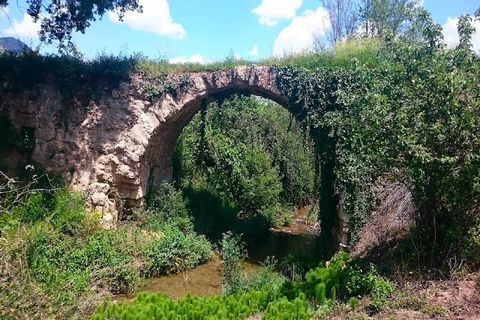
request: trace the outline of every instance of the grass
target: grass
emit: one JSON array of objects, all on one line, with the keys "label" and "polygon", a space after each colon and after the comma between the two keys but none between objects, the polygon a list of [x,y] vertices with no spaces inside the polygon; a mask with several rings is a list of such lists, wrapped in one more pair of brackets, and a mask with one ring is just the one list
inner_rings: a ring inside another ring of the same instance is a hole
[{"label": "grass", "polygon": [[176,73],[209,72],[230,69],[239,66],[261,65],[266,66],[294,66],[306,69],[313,69],[327,67],[343,67],[351,65],[353,59],[366,64],[374,63],[375,57],[379,47],[379,42],[372,39],[352,40],[343,42],[332,48],[326,49],[320,52],[306,52],[294,54],[283,57],[272,57],[257,61],[251,61],[230,56],[221,61],[210,62],[205,64],[195,63],[181,63],[173,64],[164,59],[149,59],[139,54],[129,56],[120,54],[118,56],[103,54],[91,60],[86,60],[64,55],[40,55],[34,52],[20,55],[5,53],[0,55],[0,73],[10,80],[18,76],[31,74],[24,80],[26,85],[35,85],[33,79],[41,75],[45,76],[42,80],[46,80],[45,75],[79,77],[85,81],[95,76],[117,80],[126,76],[131,73],[138,72],[156,76],[163,74]]}]

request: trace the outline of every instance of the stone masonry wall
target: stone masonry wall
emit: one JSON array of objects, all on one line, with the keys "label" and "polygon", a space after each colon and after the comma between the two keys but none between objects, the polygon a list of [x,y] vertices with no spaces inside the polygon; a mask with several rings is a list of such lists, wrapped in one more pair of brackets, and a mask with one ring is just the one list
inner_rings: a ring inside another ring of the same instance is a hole
[{"label": "stone masonry wall", "polygon": [[35,144],[32,159],[50,171],[59,174],[73,189],[86,192],[89,206],[103,213],[103,223],[106,228],[114,226],[118,218],[118,208],[116,197],[120,197],[130,205],[140,205],[147,191],[149,182],[155,183],[172,177],[171,156],[177,139],[182,129],[199,109],[202,103],[215,99],[217,95],[232,92],[245,92],[265,97],[286,106],[289,100],[280,93],[276,86],[276,75],[273,68],[257,66],[244,66],[224,71],[171,75],[169,81],[174,82],[188,76],[189,86],[180,92],[170,93],[154,100],[149,92],[154,88],[156,82],[136,74],[131,75],[129,80],[121,82],[113,91],[101,88],[102,95],[98,101],[93,100],[86,106],[74,99],[66,103],[57,87],[50,84],[38,84],[37,88],[25,90],[20,93],[5,92],[0,95],[0,113],[7,114],[14,127],[18,129],[27,127],[34,129]]}]

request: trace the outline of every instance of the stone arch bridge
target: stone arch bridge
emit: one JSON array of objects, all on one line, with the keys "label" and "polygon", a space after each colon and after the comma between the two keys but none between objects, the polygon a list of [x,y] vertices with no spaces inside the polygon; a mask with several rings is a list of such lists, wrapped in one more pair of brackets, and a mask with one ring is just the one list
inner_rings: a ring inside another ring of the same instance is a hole
[{"label": "stone arch bridge", "polygon": [[[16,129],[33,128],[35,142],[31,159],[50,171],[61,175],[72,188],[86,192],[89,205],[103,213],[103,222],[107,227],[115,225],[118,216],[116,198],[120,197],[133,206],[139,205],[144,197],[150,184],[172,177],[171,158],[176,141],[181,131],[203,104],[222,95],[240,92],[261,96],[274,101],[287,108],[293,102],[277,88],[277,75],[274,67],[252,66],[241,66],[229,70],[170,75],[169,82],[178,84],[188,78],[188,85],[182,90],[160,94],[155,81],[137,74],[132,74],[113,88],[103,89],[100,99],[92,100],[87,108],[74,100],[68,106],[55,84],[40,84],[34,88],[15,93],[7,92],[0,94],[0,114],[6,114]],[[336,209],[336,235],[340,235],[338,241],[346,241],[349,220]],[[157,99],[151,99],[157,93]],[[331,193],[332,202],[335,197]]]}]

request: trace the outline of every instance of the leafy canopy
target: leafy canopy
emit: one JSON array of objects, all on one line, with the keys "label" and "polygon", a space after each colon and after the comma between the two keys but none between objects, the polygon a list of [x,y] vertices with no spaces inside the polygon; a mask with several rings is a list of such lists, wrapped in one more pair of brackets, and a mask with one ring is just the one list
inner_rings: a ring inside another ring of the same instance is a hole
[{"label": "leafy canopy", "polygon": [[[40,38],[43,42],[51,43],[55,41],[59,41],[59,49],[72,49],[73,47],[71,40],[73,32],[80,32],[84,33],[86,28],[90,27],[91,22],[98,20],[106,13],[110,11],[117,12],[121,19],[126,11],[142,10],[138,0],[91,0],[87,1],[73,0],[27,0],[28,7],[27,12],[35,21],[41,23]],[[8,0],[0,0],[0,7],[8,5]]]}]

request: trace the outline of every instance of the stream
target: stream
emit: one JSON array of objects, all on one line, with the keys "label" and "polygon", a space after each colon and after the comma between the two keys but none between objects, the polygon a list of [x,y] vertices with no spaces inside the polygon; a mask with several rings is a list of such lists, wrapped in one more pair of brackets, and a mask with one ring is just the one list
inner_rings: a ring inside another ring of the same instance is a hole
[{"label": "stream", "polygon": [[[274,256],[279,263],[287,261],[293,262],[298,261],[310,261],[314,266],[321,256],[321,247],[318,228],[307,224],[304,217],[305,209],[296,210],[292,223],[289,226],[256,233],[246,234],[242,237],[246,244],[248,257],[243,264],[244,272],[251,272],[259,268],[260,264],[268,257]],[[139,292],[154,292],[163,293],[173,298],[178,298],[188,293],[201,296],[220,294],[222,290],[221,261],[216,253],[211,260],[194,268],[180,273],[155,277],[147,280],[136,293],[114,296],[113,301],[120,301],[132,299]]]}]

